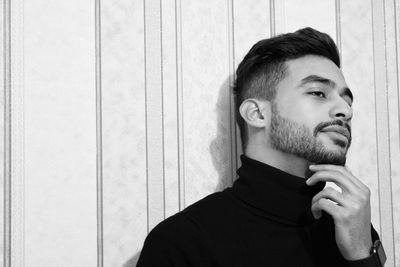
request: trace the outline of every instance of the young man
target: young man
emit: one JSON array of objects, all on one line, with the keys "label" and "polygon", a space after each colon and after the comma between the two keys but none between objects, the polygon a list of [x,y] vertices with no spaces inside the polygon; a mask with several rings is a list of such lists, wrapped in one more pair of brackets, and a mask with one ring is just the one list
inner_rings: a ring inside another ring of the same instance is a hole
[{"label": "young man", "polygon": [[[254,45],[239,65],[234,89],[237,107],[237,121],[240,128],[244,152],[241,157],[242,165],[237,172],[239,177],[231,188],[208,196],[161,223],[151,231],[146,240],[137,266],[381,266],[385,260],[379,238],[370,221],[370,190],[345,167],[346,154],[351,143],[351,127],[353,95],[347,85],[340,69],[340,61],[336,45],[328,35],[306,27],[299,31],[263,40]],[[342,191],[325,186],[326,181],[335,183]]]}]

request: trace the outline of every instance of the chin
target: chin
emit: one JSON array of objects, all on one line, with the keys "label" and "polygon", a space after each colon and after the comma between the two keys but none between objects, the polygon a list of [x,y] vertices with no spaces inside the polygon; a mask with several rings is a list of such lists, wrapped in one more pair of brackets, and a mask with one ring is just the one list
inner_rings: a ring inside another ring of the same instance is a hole
[{"label": "chin", "polygon": [[346,162],[346,160],[347,148],[340,147],[338,146],[334,146],[336,147],[326,148],[328,147],[325,148],[323,153],[320,155],[320,159],[319,163],[322,164],[331,164],[344,166]]},{"label": "chin", "polygon": [[326,150],[338,153],[342,153],[344,152],[346,154],[350,144],[348,142],[338,139],[331,139],[329,138],[322,141],[323,146]]}]

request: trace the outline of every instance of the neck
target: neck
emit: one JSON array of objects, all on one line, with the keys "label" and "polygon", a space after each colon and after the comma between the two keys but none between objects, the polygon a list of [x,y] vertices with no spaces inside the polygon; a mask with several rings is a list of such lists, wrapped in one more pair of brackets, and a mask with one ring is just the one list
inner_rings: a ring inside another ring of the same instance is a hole
[{"label": "neck", "polygon": [[308,176],[310,162],[304,159],[291,154],[290,154],[270,148],[266,150],[262,150],[258,148],[254,149],[248,147],[245,152],[245,155],[253,159],[269,165],[295,176],[302,177],[304,178]]}]

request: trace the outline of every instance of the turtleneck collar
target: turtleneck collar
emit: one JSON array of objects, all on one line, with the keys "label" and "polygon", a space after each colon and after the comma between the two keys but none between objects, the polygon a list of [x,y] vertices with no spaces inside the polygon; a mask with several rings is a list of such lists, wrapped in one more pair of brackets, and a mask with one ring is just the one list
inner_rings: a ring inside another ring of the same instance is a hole
[{"label": "turtleneck collar", "polygon": [[315,221],[311,212],[311,201],[314,196],[325,187],[325,183],[320,183],[314,186],[309,186],[305,183],[306,179],[301,177],[295,176],[273,167],[242,155],[241,158],[242,165],[237,171],[239,177],[235,182],[232,188],[232,193],[244,202],[256,209],[272,219],[292,225],[303,225]]}]

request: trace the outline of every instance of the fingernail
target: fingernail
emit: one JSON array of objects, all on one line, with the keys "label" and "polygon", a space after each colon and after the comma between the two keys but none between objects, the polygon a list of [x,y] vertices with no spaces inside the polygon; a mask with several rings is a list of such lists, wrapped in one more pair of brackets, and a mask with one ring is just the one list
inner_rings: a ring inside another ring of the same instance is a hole
[{"label": "fingernail", "polygon": [[310,170],[311,169],[315,167],[315,165],[309,165]]}]

